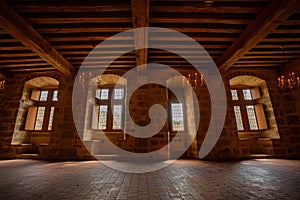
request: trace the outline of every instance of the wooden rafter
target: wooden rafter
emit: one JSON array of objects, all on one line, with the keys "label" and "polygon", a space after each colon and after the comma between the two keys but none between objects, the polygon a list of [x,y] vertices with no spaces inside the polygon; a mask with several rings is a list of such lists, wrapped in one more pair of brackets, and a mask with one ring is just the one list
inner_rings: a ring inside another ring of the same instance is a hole
[{"label": "wooden rafter", "polygon": [[[198,2],[194,3],[186,3],[180,2],[180,4],[174,5],[155,5],[151,6],[151,12],[165,12],[184,13],[219,13],[217,14],[224,13],[249,13],[258,12],[257,7],[235,7],[231,6],[221,7],[208,6],[204,4],[201,4],[199,0]],[[174,2],[175,1],[171,2],[174,3]]]},{"label": "wooden rafter", "polygon": [[[133,27],[136,28],[148,27],[149,23],[149,14],[150,0],[132,0],[132,9],[133,23]],[[137,66],[142,65],[147,63],[147,56],[148,52],[147,48],[142,48],[148,46],[148,32],[143,29],[142,30],[136,31],[135,34],[135,46],[137,50],[136,51],[136,62]],[[138,71],[143,74],[147,71],[146,70],[145,68],[141,69],[139,66]]]},{"label": "wooden rafter", "polygon": [[24,45],[40,56],[44,60],[55,68],[61,72],[66,76],[73,76],[75,73],[74,67],[60,54],[56,50],[55,48],[51,46],[49,42],[44,39],[37,31],[24,20],[21,16],[8,6],[8,5],[4,0],[0,0],[0,26]]},{"label": "wooden rafter", "polygon": [[278,0],[273,0],[270,4],[265,10],[260,13],[254,22],[250,24],[246,30],[242,33],[226,51],[216,62],[217,66],[219,67],[220,71],[224,71],[231,67],[237,60],[245,54],[252,48],[261,41],[292,14],[298,7],[300,1],[296,0],[284,0],[286,1]]},{"label": "wooden rafter", "polygon": [[110,11],[116,12],[129,11],[130,9],[130,5],[125,4],[127,3],[117,5],[112,2],[111,4],[110,1],[106,1],[108,2],[102,2],[100,3],[104,5],[95,5],[87,3],[87,5],[82,4],[84,3],[79,3],[78,5],[74,5],[77,3],[71,2],[74,4],[64,5],[57,5],[54,3],[50,3],[50,4],[46,6],[42,5],[25,5],[27,4],[14,5],[13,8],[18,11],[22,11],[26,10],[28,12],[40,12],[41,10],[45,12],[68,12],[72,13],[81,12],[106,12]]}]

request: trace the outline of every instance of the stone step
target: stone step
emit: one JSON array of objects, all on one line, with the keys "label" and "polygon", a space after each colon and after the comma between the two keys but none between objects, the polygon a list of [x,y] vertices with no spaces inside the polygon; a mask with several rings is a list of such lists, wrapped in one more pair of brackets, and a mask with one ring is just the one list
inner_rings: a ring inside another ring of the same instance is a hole
[{"label": "stone step", "polygon": [[99,160],[115,160],[116,159],[116,155],[94,155],[95,158]]},{"label": "stone step", "polygon": [[38,153],[38,149],[34,146],[31,144],[16,144],[12,145],[12,146],[15,152],[15,154],[34,154]]},{"label": "stone step", "polygon": [[268,158],[272,158],[275,156],[268,154],[251,154],[250,157],[252,159],[259,159]]},{"label": "stone step", "polygon": [[27,153],[29,154],[18,154],[17,153],[16,158],[23,159],[35,159],[39,158],[39,154],[33,154]]}]

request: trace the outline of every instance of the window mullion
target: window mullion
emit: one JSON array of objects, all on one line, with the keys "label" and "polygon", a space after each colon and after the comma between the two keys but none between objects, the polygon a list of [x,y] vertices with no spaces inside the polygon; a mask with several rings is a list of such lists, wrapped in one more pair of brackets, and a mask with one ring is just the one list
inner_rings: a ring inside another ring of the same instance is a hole
[{"label": "window mullion", "polygon": [[[100,96],[100,98],[95,98],[95,104],[100,105],[98,106],[104,105],[102,106],[107,106],[107,111],[106,120],[105,131],[114,131],[114,106],[119,106],[119,105],[123,106],[121,108],[121,127],[123,126],[124,116],[124,94],[122,95],[122,99],[119,95],[117,98],[118,99],[114,99],[115,92],[114,87],[110,86],[105,86],[107,87],[102,87],[98,88],[101,90],[101,95],[102,95],[102,90],[106,90],[106,93],[104,98],[101,97],[103,96]],[[120,108],[117,109],[119,110],[115,112],[118,112],[120,115]],[[118,88],[120,87],[115,87]]]},{"label": "window mullion", "polygon": [[107,101],[108,101],[108,115],[107,126],[107,130],[111,131],[113,130],[112,126],[113,128],[113,109],[112,111],[114,103],[113,98],[113,88],[109,88],[109,97]]},{"label": "window mullion", "polygon": [[43,126],[42,130],[44,131],[48,130],[48,126],[50,117],[50,114],[51,106],[47,105],[46,107],[45,105],[45,114],[44,115]]},{"label": "window mullion", "polygon": [[241,111],[242,119],[244,127],[244,131],[250,131],[249,121],[246,108],[246,104],[242,104],[241,107]]},{"label": "window mullion", "polygon": [[43,125],[42,131],[43,129],[43,131],[48,130],[48,128],[50,116],[51,109],[52,103],[53,90],[49,90],[48,92],[48,96],[47,101],[44,103],[45,111]]},{"label": "window mullion", "polygon": [[247,113],[246,106],[247,105],[245,99],[244,101],[243,89],[238,88],[240,89],[236,90],[238,91],[239,100],[238,100],[240,107],[241,113],[244,129],[244,131],[249,131],[250,129],[249,123],[248,121],[248,117]]}]

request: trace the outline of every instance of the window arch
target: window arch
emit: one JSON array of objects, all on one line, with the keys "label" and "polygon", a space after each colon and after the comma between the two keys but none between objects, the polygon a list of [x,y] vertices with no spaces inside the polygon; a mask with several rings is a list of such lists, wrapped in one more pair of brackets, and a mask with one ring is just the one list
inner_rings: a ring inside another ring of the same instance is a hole
[{"label": "window arch", "polygon": [[96,140],[101,139],[101,134],[98,134],[100,130],[107,132],[123,132],[125,124],[125,117],[124,113],[126,108],[125,109],[125,104],[127,81],[125,78],[112,74],[106,74],[99,76],[95,77],[90,81],[89,85],[86,109],[86,113],[83,139],[86,141],[92,140]]},{"label": "window arch", "polygon": [[233,105],[235,118],[238,132],[240,137],[259,137],[272,138],[276,139],[279,138],[279,135],[271,101],[268,90],[267,86],[266,81],[260,78],[253,76],[245,75],[237,76],[233,78],[229,81],[231,89],[231,97]]},{"label": "window arch", "polygon": [[186,153],[192,156],[196,156],[196,152],[192,150],[197,149],[197,140],[192,136],[196,134],[198,125],[196,123],[196,118],[195,113],[199,113],[199,107],[195,106],[194,103],[195,95],[191,87],[185,87],[184,82],[185,76],[175,76],[167,80],[166,84],[168,89],[175,89],[180,95],[175,97],[171,92],[168,92],[168,104],[169,122],[170,140],[172,140],[175,134],[179,134],[179,139],[173,143],[170,147],[170,153],[178,151],[176,150],[181,150],[185,148],[188,143],[193,140],[191,146],[191,150]]},{"label": "window arch", "polygon": [[[27,81],[24,85],[24,87],[21,99],[12,140],[11,143],[14,144],[19,144],[26,143],[31,144],[50,143],[50,134],[46,132],[52,132],[55,128],[54,124],[55,124],[54,116],[57,105],[58,97],[58,91],[59,81],[53,78],[49,77],[38,77]],[[44,134],[39,134],[42,132]]]}]

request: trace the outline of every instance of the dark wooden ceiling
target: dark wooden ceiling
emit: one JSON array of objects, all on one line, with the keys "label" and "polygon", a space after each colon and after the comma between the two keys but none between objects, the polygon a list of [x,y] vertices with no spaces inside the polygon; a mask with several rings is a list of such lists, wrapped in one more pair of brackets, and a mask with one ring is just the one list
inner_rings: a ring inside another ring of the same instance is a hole
[{"label": "dark wooden ceiling", "polygon": [[[5,73],[59,70],[67,76],[76,73],[82,62],[87,55],[94,47],[107,38],[123,31],[145,26],[169,28],[184,33],[198,41],[208,52],[221,71],[230,68],[279,68],[300,58],[300,0],[216,0],[210,3],[199,0],[104,0],[83,1],[75,0],[0,0],[0,70]],[[177,68],[190,67],[185,60],[174,54],[156,49],[149,49],[142,51],[132,51],[117,59],[110,67],[115,69],[132,68],[138,63],[153,62],[164,64]],[[102,60],[107,56],[113,56],[121,46],[130,48],[138,43],[131,38],[120,38],[115,45],[108,46],[106,51],[91,63],[91,67],[101,66]],[[151,40],[159,40],[162,44],[171,44],[183,50],[191,47],[182,46],[177,38],[169,38],[161,33],[157,37],[145,38]],[[201,61],[202,57],[195,54],[192,58]]]}]

